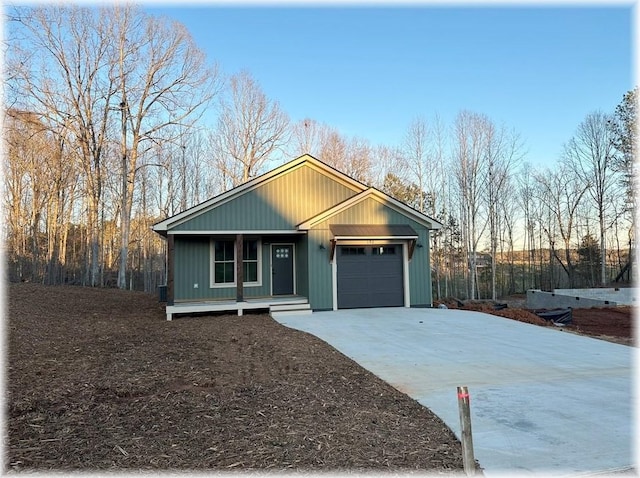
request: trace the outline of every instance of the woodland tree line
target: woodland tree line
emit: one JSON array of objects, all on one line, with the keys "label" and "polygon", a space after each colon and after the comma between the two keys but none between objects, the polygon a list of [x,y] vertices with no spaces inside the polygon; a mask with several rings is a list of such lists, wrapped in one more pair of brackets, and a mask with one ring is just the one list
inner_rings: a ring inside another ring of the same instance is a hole
[{"label": "woodland tree line", "polygon": [[[450,125],[436,117],[415,116],[400,145],[375,145],[312,119],[293,122],[276,100],[268,98],[248,71],[228,75],[206,58],[181,23],[148,15],[132,5],[99,8],[51,5],[7,10],[4,130],[5,150],[3,196],[5,253],[9,280],[153,290],[165,280],[165,243],[151,228],[152,224],[238,185],[306,152],[363,182],[376,187],[443,223],[444,227],[431,238],[434,297],[495,298],[532,288],[577,287],[630,283],[636,207],[633,188],[637,89],[621,93],[621,102],[612,112],[594,111],[583,119],[550,169],[528,164],[525,145],[519,133],[478,112],[461,111]],[[216,112],[217,123],[207,124],[202,114]]]}]

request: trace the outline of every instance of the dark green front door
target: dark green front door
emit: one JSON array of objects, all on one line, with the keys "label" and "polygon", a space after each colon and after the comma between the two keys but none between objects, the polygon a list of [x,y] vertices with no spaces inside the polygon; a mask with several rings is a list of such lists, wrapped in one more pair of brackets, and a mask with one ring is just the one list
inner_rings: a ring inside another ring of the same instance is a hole
[{"label": "dark green front door", "polygon": [[272,295],[290,295],[294,294],[294,252],[292,244],[272,244],[271,249],[272,283]]}]

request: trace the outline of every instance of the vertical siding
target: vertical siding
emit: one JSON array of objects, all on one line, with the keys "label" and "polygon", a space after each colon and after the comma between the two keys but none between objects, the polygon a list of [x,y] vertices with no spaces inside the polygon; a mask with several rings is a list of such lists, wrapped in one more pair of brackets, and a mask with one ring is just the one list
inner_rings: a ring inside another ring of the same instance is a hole
[{"label": "vertical siding", "polygon": [[[369,198],[317,225],[307,235],[264,237],[262,243],[262,286],[245,286],[244,297],[268,296],[271,292],[270,244],[276,242],[295,243],[296,257],[296,293],[309,297],[313,310],[332,309],[332,268],[329,259],[331,234],[329,224],[410,224],[418,233],[422,248],[416,248],[409,266],[411,305],[422,306],[432,304],[431,277],[429,266],[429,235],[427,229],[374,198]],[[304,164],[258,186],[209,211],[205,212],[174,228],[185,231],[292,230],[300,223],[357,194],[353,187],[343,184],[330,175]],[[235,299],[236,287],[210,288],[210,236],[176,236],[175,263],[175,300]]]},{"label": "vertical siding", "polygon": [[[210,288],[210,263],[211,259],[210,246],[211,236],[176,236],[175,243],[175,301],[197,300],[236,299],[236,286]],[[295,244],[296,258],[296,286],[298,294],[306,296],[309,289],[308,278],[308,267],[306,238],[302,236],[288,236],[280,236],[266,237],[261,239],[262,260],[261,264],[262,282],[260,286],[245,286],[243,292],[245,297],[266,297],[271,295],[271,273],[270,260],[271,244],[279,242]],[[194,288],[194,284],[198,284],[198,288]]]},{"label": "vertical siding", "polygon": [[[175,276],[174,280],[175,288],[175,300],[197,300],[211,298],[211,292],[209,287],[210,263],[210,241],[208,237],[186,237],[176,236],[175,241]],[[194,284],[198,284],[198,289],[194,288]],[[231,297],[235,297],[234,293]]]},{"label": "vertical siding", "polygon": [[210,211],[201,214],[174,228],[176,230],[281,230],[290,230],[303,221],[359,193],[323,173],[307,165],[303,165],[266,182],[226,203],[219,205]]},{"label": "vertical siding", "polygon": [[412,259],[409,263],[409,272],[411,288],[411,306],[430,306],[432,302],[432,290],[431,277],[429,263],[429,237],[428,230],[424,228],[419,229],[412,225],[418,233],[419,237],[417,243],[422,244],[423,248],[415,247]]},{"label": "vertical siding", "polygon": [[[431,278],[429,263],[429,236],[428,231],[425,227],[402,214],[374,199],[367,199],[315,226],[309,233],[309,262],[311,271],[310,278],[310,301],[312,309],[331,309],[333,305],[332,300],[332,284],[331,265],[329,261],[329,242],[331,238],[330,224],[409,224],[418,234],[418,243],[423,244],[422,248],[416,247],[411,261],[409,261],[410,300],[410,306],[428,306],[432,303]],[[314,254],[321,241],[326,245],[327,249],[324,254]]]},{"label": "vertical siding", "polygon": [[[309,231],[308,238],[309,248],[308,252],[309,274],[309,300],[311,308],[315,310],[329,310],[333,308],[332,295],[332,270],[329,256],[330,254],[330,244],[331,235],[328,228],[323,229],[315,228]],[[320,244],[324,245],[325,249],[320,249]]]},{"label": "vertical siding", "polygon": [[308,297],[309,293],[309,260],[308,262],[309,251],[308,236],[301,236],[296,244],[296,261],[295,265],[296,269],[296,291],[298,295]]}]

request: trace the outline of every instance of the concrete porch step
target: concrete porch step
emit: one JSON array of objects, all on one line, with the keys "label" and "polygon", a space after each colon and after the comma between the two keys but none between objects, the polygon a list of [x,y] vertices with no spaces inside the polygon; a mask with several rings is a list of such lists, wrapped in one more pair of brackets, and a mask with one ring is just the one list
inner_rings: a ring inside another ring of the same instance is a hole
[{"label": "concrete porch step", "polygon": [[310,315],[312,311],[309,303],[299,303],[295,304],[270,305],[270,313],[272,316],[297,315]]}]

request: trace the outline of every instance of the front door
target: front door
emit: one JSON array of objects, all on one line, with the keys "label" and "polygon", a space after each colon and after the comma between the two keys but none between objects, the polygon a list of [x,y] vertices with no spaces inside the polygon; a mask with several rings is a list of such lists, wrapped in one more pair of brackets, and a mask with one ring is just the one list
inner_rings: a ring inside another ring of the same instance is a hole
[{"label": "front door", "polygon": [[294,250],[292,244],[272,244],[271,249],[272,286],[272,295],[290,295],[294,294]]}]

